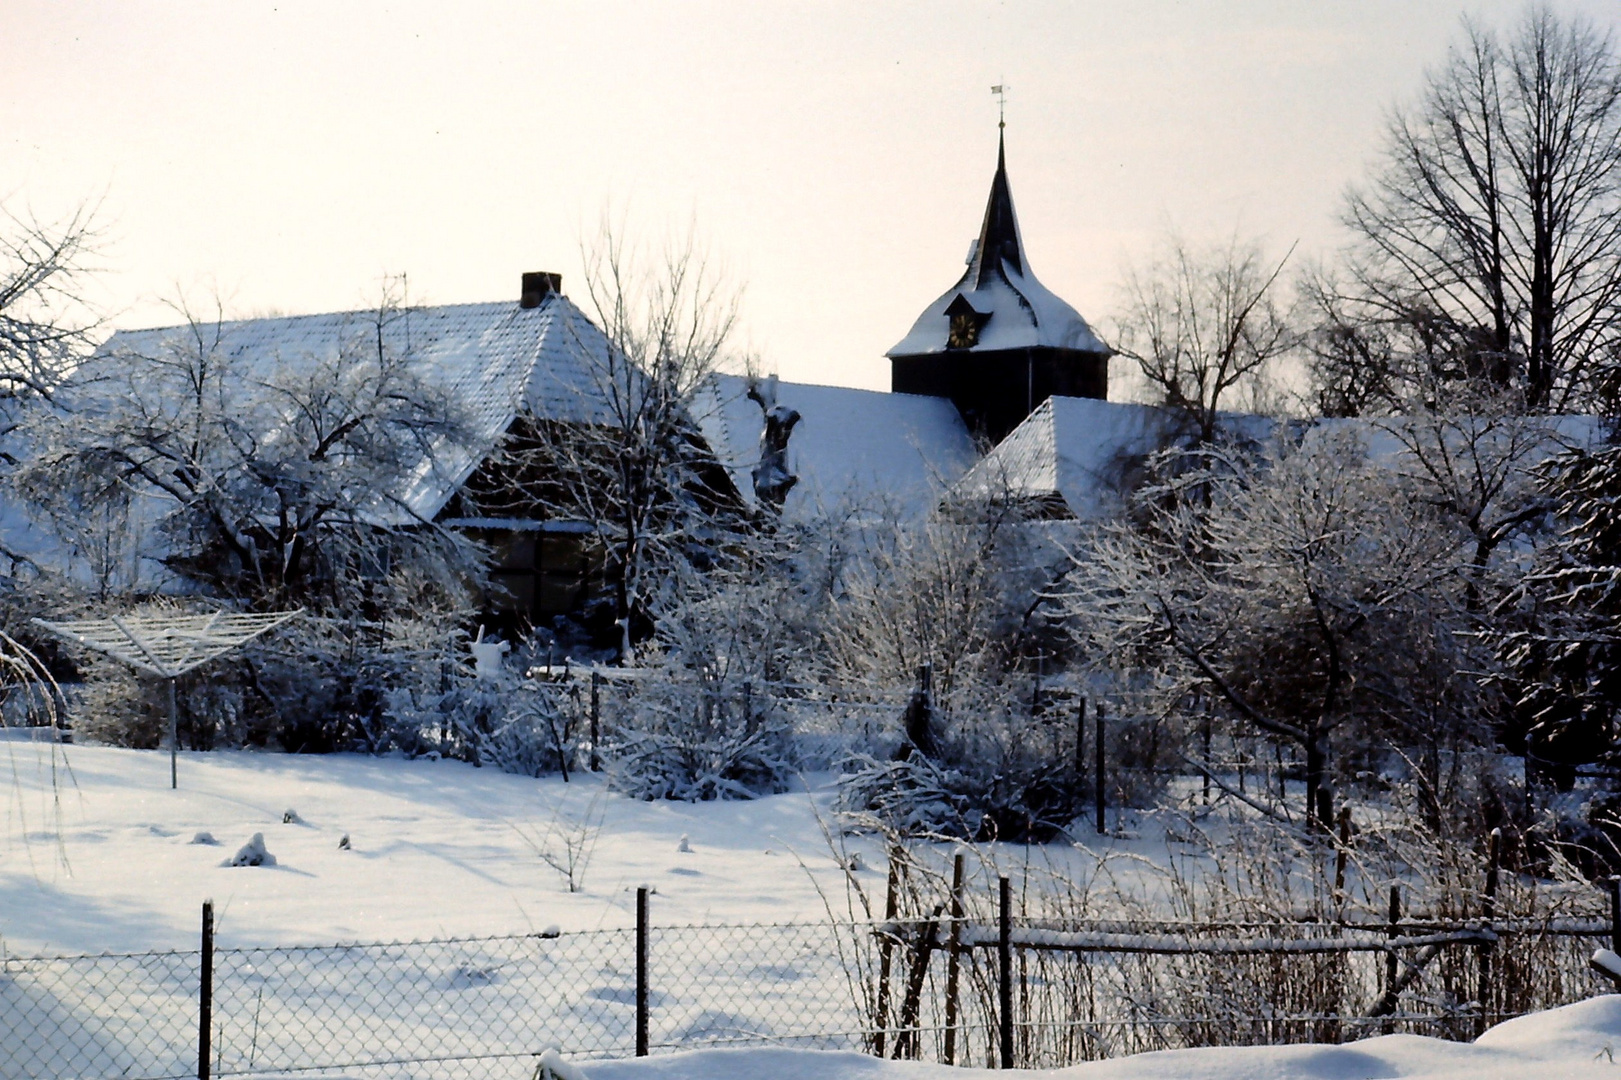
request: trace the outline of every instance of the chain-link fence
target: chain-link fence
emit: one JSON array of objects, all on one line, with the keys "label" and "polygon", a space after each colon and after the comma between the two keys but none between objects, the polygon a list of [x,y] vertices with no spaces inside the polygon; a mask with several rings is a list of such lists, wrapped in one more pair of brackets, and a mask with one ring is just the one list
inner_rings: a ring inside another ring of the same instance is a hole
[{"label": "chain-link fence", "polygon": [[[220,948],[213,951],[208,1070],[213,1077],[282,1074],[338,1068],[389,1077],[528,1077],[537,1054],[550,1047],[580,1057],[629,1057],[637,1051],[637,930],[603,931],[313,947]],[[645,931],[647,1045],[654,1052],[698,1046],[755,1043],[860,1049],[866,1025],[850,972],[862,969],[853,952],[872,949],[870,927],[824,924],[650,928]],[[0,960],[0,1078],[118,1077],[169,1078],[199,1075],[201,952],[200,951]]]},{"label": "chain-link fence", "polygon": [[[1388,927],[1325,924],[1207,925],[1161,923],[1057,924],[1010,918],[1005,942],[999,927],[937,918],[925,921],[717,926],[637,929],[313,947],[223,948],[194,952],[0,959],[0,1078],[162,1078],[310,1074],[331,1070],[382,1078],[526,1078],[544,1049],[588,1059],[747,1043],[855,1051],[994,1066],[1005,1030],[1015,1065],[1053,1066],[1151,1049],[1300,1041],[1339,1041],[1395,1029],[1465,1039],[1486,1023],[1605,990],[1583,961],[1594,940],[1616,933],[1609,920],[1505,921],[1483,932],[1481,924],[1404,924],[1393,941]],[[1383,1016],[1378,1005],[1396,971],[1403,979]]]}]

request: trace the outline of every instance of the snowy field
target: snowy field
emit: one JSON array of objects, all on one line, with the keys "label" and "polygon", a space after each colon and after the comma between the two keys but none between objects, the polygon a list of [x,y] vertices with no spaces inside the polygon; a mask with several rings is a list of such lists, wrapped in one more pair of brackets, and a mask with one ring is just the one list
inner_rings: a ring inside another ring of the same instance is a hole
[{"label": "snowy field", "polygon": [[[826,919],[818,885],[843,904],[844,882],[817,818],[832,796],[824,777],[810,777],[809,788],[755,801],[699,804],[635,802],[607,793],[594,775],[533,779],[448,761],[223,752],[179,755],[179,791],[170,790],[168,754],[86,746],[61,747],[53,775],[51,749],[12,732],[0,745],[7,809],[0,849],[0,937],[11,955],[196,948],[200,903],[214,899],[221,945],[314,944],[537,932],[553,925],[567,931],[633,926],[635,887],[651,886],[653,920],[660,925]],[[537,856],[536,846],[562,852],[566,835],[601,819],[580,892],[569,893],[563,875]],[[278,865],[245,869],[220,865],[257,832]],[[882,892],[882,858],[868,853],[864,872],[869,892]],[[199,831],[215,837],[217,845],[193,843]]]},{"label": "snowy field", "polygon": [[[606,793],[598,777],[530,779],[445,761],[231,752],[180,755],[180,790],[170,791],[167,754],[84,746],[52,747],[12,730],[0,741],[7,805],[0,845],[0,944],[8,957],[196,948],[200,903],[215,900],[220,948],[237,951],[221,964],[216,1055],[220,1074],[294,1067],[310,1035],[340,1016],[352,1046],[499,1054],[480,1075],[525,1076],[540,1017],[554,1044],[623,1048],[631,1013],[629,946],[636,886],[652,886],[654,925],[826,922],[824,893],[843,914],[846,878],[822,831],[832,794],[829,776],[811,776],[793,792],[748,803],[642,803]],[[1398,1034],[1345,1045],[1173,1051],[1059,1070],[1079,1080],[1162,1077],[1346,1080],[1378,1077],[1621,1076],[1612,1059],[1621,1042],[1621,997],[1605,997],[1502,1024],[1472,1046]],[[654,952],[705,983],[701,993],[671,985],[653,1000],[655,1050],[810,1021],[815,1008],[845,1009],[841,956],[820,939],[688,937],[654,938]],[[105,984],[72,1001],[25,990],[0,1002],[25,1029],[43,1031],[39,1061],[94,1061],[84,1075],[109,1075],[101,1063],[137,1060],[128,1045],[84,1046],[71,1032],[70,1015],[127,1012],[125,1031],[166,1030],[167,1075],[182,1075],[194,1023],[195,961],[181,958]],[[923,1080],[943,1067],[880,1061],[855,1053],[782,1049],[691,1050],[640,1061],[585,1061],[586,1080]],[[370,949],[314,960],[275,1008],[252,967],[286,955],[256,947],[530,934],[528,938],[416,950]],[[1165,830],[1138,819],[1133,840],[1107,840],[1096,853],[1058,847],[1037,853],[1082,864],[1108,851],[1128,868],[1166,850]],[[536,849],[554,853],[595,831],[576,892]],[[875,898],[883,891],[883,858],[870,841],[855,841],[863,865],[855,876]],[[262,834],[275,866],[222,866],[254,833]],[[469,1031],[468,1017],[511,1020],[512,1030]],[[388,1008],[372,1012],[366,995],[383,984],[394,988]],[[778,950],[769,961],[734,962],[756,946]],[[67,1074],[0,1067],[2,1077]],[[402,999],[400,991],[425,985],[434,993]],[[154,994],[146,1004],[129,995],[140,985]],[[556,926],[560,941],[532,937]],[[1010,866],[1027,855],[1010,847]]]}]

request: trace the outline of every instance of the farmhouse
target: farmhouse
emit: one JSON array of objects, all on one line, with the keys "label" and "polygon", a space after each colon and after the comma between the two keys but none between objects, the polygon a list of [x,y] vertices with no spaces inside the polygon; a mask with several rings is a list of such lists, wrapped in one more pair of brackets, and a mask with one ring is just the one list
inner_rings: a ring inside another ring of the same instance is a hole
[{"label": "farmhouse", "polygon": [[[58,507],[55,513],[9,511],[7,550],[61,568],[103,593],[185,592],[196,552],[177,551],[173,521],[178,507],[218,517],[209,526],[223,560],[245,565],[264,554],[250,533],[273,534],[282,560],[296,559],[319,524],[346,516],[381,531],[435,529],[477,539],[490,554],[489,616],[532,625],[579,610],[605,591],[614,572],[594,539],[594,521],[568,518],[511,495],[502,447],[543,425],[579,428],[612,423],[612,390],[600,377],[612,351],[603,331],[566,296],[556,273],[525,273],[515,301],[258,318],[117,332],[75,373],[56,404],[88,427],[134,411],[104,448],[138,494]],[[1001,144],[984,215],[958,282],[927,306],[892,350],[892,393],[713,374],[690,397],[688,421],[707,497],[747,515],[765,510],[798,521],[863,513],[915,520],[961,484],[971,493],[1010,483],[1051,517],[1101,513],[1120,453],[1143,454],[1164,434],[1155,410],[1106,403],[1108,349],[1073,308],[1044,287],[1028,266]],[[182,444],[188,416],[213,411],[227,435],[214,450]],[[331,491],[318,492],[308,463],[327,453],[343,455],[352,472]],[[394,443],[353,442],[353,428],[379,409],[393,409]],[[224,511],[220,493],[242,478],[273,494]],[[363,408],[343,398],[349,393],[380,395]]]}]

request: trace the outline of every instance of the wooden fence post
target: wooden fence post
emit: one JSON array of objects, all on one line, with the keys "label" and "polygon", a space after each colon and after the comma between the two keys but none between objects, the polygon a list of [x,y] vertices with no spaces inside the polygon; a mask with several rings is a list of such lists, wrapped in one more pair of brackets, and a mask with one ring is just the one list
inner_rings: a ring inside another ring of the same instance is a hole
[{"label": "wooden fence post", "polygon": [[897,1060],[904,1058],[916,1059],[921,1056],[920,1010],[923,985],[926,979],[938,932],[938,922],[945,905],[936,905],[929,918],[920,929],[914,951],[913,966],[906,981],[893,1057]]},{"label": "wooden fence post", "polygon": [[[1487,865],[1482,902],[1482,926],[1489,932],[1495,912],[1495,900],[1498,887],[1501,837],[1501,829],[1494,827],[1489,836]],[[1486,1030],[1488,1009],[1493,987],[1492,978],[1493,946],[1491,941],[1481,941],[1477,947],[1479,978],[1477,997],[1478,1009],[1475,1026],[1475,1034],[1477,1038]]]},{"label": "wooden fence post", "polygon": [[[1399,884],[1390,886],[1388,919],[1388,938],[1394,939],[1400,936],[1401,901]],[[1397,985],[1398,971],[1398,959],[1394,950],[1390,950],[1386,955],[1385,976],[1386,993],[1392,993]],[[1389,1034],[1394,1032],[1394,1016],[1388,1016],[1382,1023],[1382,1033]],[[1392,1000],[1391,1009],[1392,1015],[1397,1007],[1397,1002]]]},{"label": "wooden fence post", "polygon": [[884,917],[885,925],[880,932],[879,945],[879,977],[876,998],[876,1029],[873,1039],[874,1055],[882,1059],[885,1054],[893,944],[891,925],[897,917],[901,848],[895,844],[888,851],[888,877]]},{"label": "wooden fence post", "polygon": [[1014,1031],[1011,958],[1011,891],[1009,878],[1002,876],[999,880],[999,1017],[1000,1068],[1012,1070],[1014,1057]]},{"label": "wooden fence post", "polygon": [[1098,835],[1106,834],[1105,755],[1105,709],[1102,702],[1098,702],[1095,709],[1094,760],[1094,809],[1095,829]]},{"label": "wooden fence post", "polygon": [[1612,933],[1611,949],[1621,955],[1621,876],[1612,875],[1608,882],[1609,887]]},{"label": "wooden fence post", "polygon": [[946,992],[944,1026],[944,1058],[947,1065],[956,1065],[956,1052],[962,921],[964,917],[963,893],[965,870],[965,856],[959,851],[954,858],[949,912],[951,921],[948,942]]},{"label": "wooden fence post", "polygon": [[205,900],[202,906],[199,998],[199,1025],[197,1075],[200,1080],[209,1080],[211,1069],[211,1053],[214,941],[214,916],[212,900]]},{"label": "wooden fence post", "polygon": [[1211,802],[1211,777],[1210,772],[1212,765],[1212,720],[1207,710],[1203,718],[1202,731],[1203,774],[1202,779],[1202,804],[1208,806]]},{"label": "wooden fence post", "polygon": [[1345,878],[1350,838],[1350,806],[1342,805],[1339,812],[1338,830],[1339,842],[1336,850],[1335,865],[1334,894],[1336,905],[1343,904],[1345,884]]},{"label": "wooden fence post", "polygon": [[600,688],[602,684],[602,675],[594,670],[591,676],[590,701],[590,731],[591,749],[589,766],[592,772],[601,772],[601,762],[599,749],[600,737]]},{"label": "wooden fence post", "polygon": [[1077,803],[1084,785],[1085,769],[1085,730],[1087,707],[1087,701],[1084,696],[1079,698],[1075,732],[1074,764],[1073,774]]},{"label": "wooden fence post", "polygon": [[648,887],[642,886],[637,889],[636,905],[635,1010],[635,1056],[648,1056],[649,1036],[648,943],[649,932]]}]

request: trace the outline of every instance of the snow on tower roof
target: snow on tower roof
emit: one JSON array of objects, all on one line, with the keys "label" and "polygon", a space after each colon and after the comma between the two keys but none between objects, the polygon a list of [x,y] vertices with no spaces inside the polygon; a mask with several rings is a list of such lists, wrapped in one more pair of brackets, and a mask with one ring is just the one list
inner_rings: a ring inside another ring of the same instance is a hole
[{"label": "snow on tower roof", "polygon": [[1042,346],[1101,353],[1110,351],[1073,307],[1043,286],[1030,270],[1024,252],[1005,165],[1005,147],[999,135],[998,162],[979,236],[970,250],[967,271],[955,285],[924,310],[906,337],[888,351],[890,357],[934,354],[947,352],[950,322],[947,310],[960,295],[981,317],[982,325],[976,345],[951,352],[984,352]]},{"label": "snow on tower roof", "polygon": [[[801,414],[788,443],[788,469],[799,478],[782,505],[785,517],[806,521],[821,513],[855,509],[880,502],[912,517],[924,514],[975,461],[975,446],[955,406],[948,399],[838,387],[778,382],[776,402]],[[764,421],[760,406],[748,398],[748,378],[715,374],[700,391],[693,405],[694,416],[710,449],[729,474],[746,503],[756,503],[750,470],[760,462]]]}]

